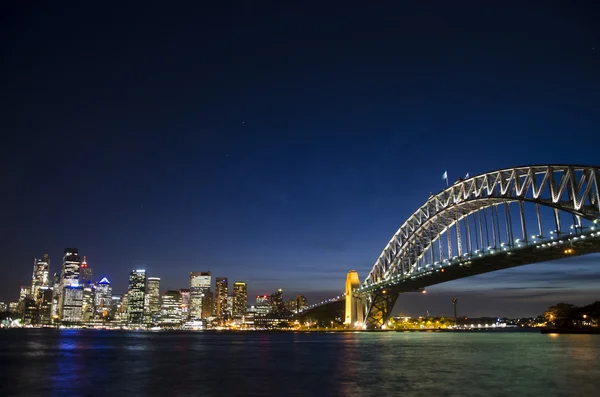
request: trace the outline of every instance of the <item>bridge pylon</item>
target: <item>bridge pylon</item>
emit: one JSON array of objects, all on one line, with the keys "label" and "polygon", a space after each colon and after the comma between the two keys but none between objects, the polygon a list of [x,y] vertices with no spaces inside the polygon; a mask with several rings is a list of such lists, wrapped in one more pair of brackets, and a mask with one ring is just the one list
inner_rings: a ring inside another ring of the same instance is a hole
[{"label": "bridge pylon", "polygon": [[354,293],[354,290],[360,286],[360,282],[358,274],[356,270],[352,270],[348,272],[346,280],[345,314],[344,325],[348,328],[354,328],[358,325],[362,326],[364,317],[364,306],[361,298]]}]

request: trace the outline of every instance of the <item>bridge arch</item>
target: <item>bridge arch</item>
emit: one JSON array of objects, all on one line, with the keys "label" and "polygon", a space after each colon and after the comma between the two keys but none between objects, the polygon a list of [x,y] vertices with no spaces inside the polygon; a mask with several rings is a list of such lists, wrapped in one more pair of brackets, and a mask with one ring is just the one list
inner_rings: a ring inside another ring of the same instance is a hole
[{"label": "bridge arch", "polygon": [[[423,286],[493,270],[554,259],[562,243],[572,244],[577,239],[589,238],[579,254],[600,251],[600,231],[585,235],[584,229],[596,230],[595,223],[600,222],[600,168],[595,166],[575,165],[536,165],[508,168],[489,172],[457,182],[430,198],[408,218],[391,238],[357,292],[364,299],[366,324],[381,326],[388,316],[399,293]],[[454,269],[463,266],[469,267],[484,263],[490,267],[456,273]],[[542,226],[550,220],[553,230],[547,235],[548,229]],[[541,255],[535,249],[553,247]],[[542,211],[549,211],[548,218],[542,217]],[[572,218],[566,226],[565,214]],[[442,278],[435,274],[448,271]],[[590,246],[590,237],[597,242]],[[536,234],[529,237],[528,229]],[[427,282],[419,279],[430,277]]]}]

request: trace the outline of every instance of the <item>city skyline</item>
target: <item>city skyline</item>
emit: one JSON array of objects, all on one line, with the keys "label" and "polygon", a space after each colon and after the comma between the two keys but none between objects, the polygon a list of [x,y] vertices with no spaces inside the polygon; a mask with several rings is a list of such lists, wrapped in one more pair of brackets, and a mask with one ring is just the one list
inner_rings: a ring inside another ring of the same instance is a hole
[{"label": "city skyline", "polygon": [[[95,270],[94,278],[108,277],[117,292],[126,292],[129,271],[140,268],[161,279],[161,291],[188,287],[189,272],[209,270],[215,276],[248,282],[248,296],[268,294],[280,288],[292,295],[305,294],[311,303],[343,293],[347,271],[355,269],[362,282],[396,229],[431,195],[447,186],[441,175],[447,171],[451,184],[456,178],[506,167],[533,164],[597,164],[600,123],[596,104],[600,102],[600,37],[595,19],[599,5],[558,4],[497,6],[397,4],[364,9],[350,2],[343,5],[280,4],[275,10],[263,5],[223,7],[145,5],[144,10],[124,5],[118,12],[89,3],[78,8],[9,6],[2,26],[5,62],[0,66],[7,138],[0,164],[3,179],[0,206],[4,213],[0,237],[0,300],[15,301],[20,285],[30,284],[31,260],[49,253],[51,274],[59,271],[63,247],[76,246]],[[408,295],[400,299],[395,312],[452,314],[451,297],[458,296],[462,310],[477,315],[534,315],[556,300],[580,304],[597,300],[600,256],[594,255],[496,272],[430,287],[427,296]]]}]

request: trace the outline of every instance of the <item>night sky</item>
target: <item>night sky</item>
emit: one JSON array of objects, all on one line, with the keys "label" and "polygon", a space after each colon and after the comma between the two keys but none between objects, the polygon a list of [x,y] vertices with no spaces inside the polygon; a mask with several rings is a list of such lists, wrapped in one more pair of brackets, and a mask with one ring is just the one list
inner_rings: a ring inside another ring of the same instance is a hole
[{"label": "night sky", "polygon": [[[168,2],[108,3],[14,2],[0,6],[1,151],[0,162],[0,301],[17,301],[20,285],[30,281],[33,259],[49,252],[52,272],[59,272],[64,247],[77,247],[94,269],[95,278],[109,277],[116,293],[125,293],[129,271],[144,267],[150,276],[162,277],[162,290],[187,287],[189,271],[205,271],[249,283],[249,297],[283,288],[286,299],[303,292],[311,302],[343,293],[346,272],[355,268],[363,279],[395,231],[428,197],[446,186],[441,177],[446,169],[451,179],[517,165],[561,163],[600,164],[600,3],[593,1],[494,2],[462,1],[320,2],[299,1],[193,2],[183,7]],[[404,295],[397,307],[402,313],[452,315],[451,297],[458,296],[461,315],[536,315],[560,300],[582,305],[600,299],[600,257],[588,256],[566,261],[526,266],[452,282],[427,289],[429,293]]]}]

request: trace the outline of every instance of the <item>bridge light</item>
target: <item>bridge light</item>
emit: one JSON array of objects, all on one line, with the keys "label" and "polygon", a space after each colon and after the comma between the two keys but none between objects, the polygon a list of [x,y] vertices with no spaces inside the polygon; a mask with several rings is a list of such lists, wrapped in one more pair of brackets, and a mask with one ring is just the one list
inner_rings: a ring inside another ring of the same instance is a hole
[{"label": "bridge light", "polygon": [[446,269],[441,269],[441,272],[444,272],[445,270]]},{"label": "bridge light", "polygon": [[425,289],[421,292],[424,294],[426,294],[426,290]]}]

